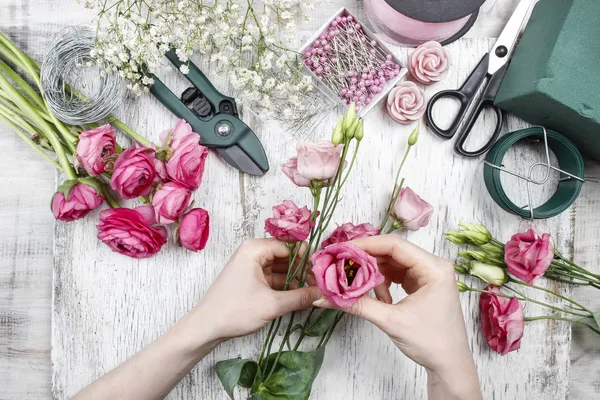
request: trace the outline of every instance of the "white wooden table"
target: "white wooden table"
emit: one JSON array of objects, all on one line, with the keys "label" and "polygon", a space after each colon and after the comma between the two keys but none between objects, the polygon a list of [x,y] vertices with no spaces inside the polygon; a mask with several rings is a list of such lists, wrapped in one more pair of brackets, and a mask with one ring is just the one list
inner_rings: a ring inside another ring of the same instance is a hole
[{"label": "white wooden table", "polygon": [[[170,324],[190,309],[209,285],[237,244],[247,237],[264,237],[263,222],[273,205],[288,197],[300,204],[309,202],[308,195],[291,186],[276,167],[293,153],[294,138],[272,123],[248,120],[263,141],[273,169],[261,179],[241,175],[211,155],[202,187],[195,194],[195,203],[211,211],[211,239],[205,252],[196,254],[171,246],[150,260],[131,260],[111,252],[95,238],[95,213],[82,222],[54,224],[48,205],[55,188],[53,171],[9,129],[0,123],[0,175],[3,185],[0,200],[0,399],[67,398],[95,377],[112,368],[164,332]],[[471,343],[486,399],[591,399],[600,396],[600,340],[588,332],[556,321],[527,324],[521,350],[502,358],[488,349],[479,327],[477,297],[464,296],[463,301]],[[429,227],[406,237],[429,250],[450,258],[458,249],[443,242],[440,234],[455,227],[457,220],[483,221],[503,240],[528,223],[501,211],[490,199],[483,185],[480,162],[455,157],[451,146],[425,130],[406,170],[407,183],[434,205],[436,212]],[[311,398],[332,400],[345,399],[424,399],[424,371],[394,349],[385,336],[363,321],[347,318],[334,335]],[[367,135],[344,204],[335,222],[380,221],[395,169],[410,129],[393,123],[378,106],[365,119]],[[89,21],[92,16],[73,0],[0,0],[0,30],[40,60],[54,35],[62,26]],[[582,195],[568,213],[538,224],[540,229],[552,233],[558,245],[575,253],[576,261],[599,268],[598,187],[585,186]],[[516,0],[489,0],[483,7],[480,19],[467,37],[448,47],[453,59],[452,72],[446,80],[425,90],[428,97],[438,90],[457,87],[487,50],[514,8]],[[169,396],[174,399],[225,399],[213,369],[215,361],[240,356],[255,357],[264,332],[224,344],[201,363]],[[122,110],[123,120],[152,140],[175,119],[147,96]],[[330,0],[320,7],[305,35],[318,27],[342,4],[364,17],[361,3]],[[598,292],[576,289],[573,295],[599,309]],[[507,132],[525,126],[522,122],[510,117],[503,131]],[[597,163],[587,162],[588,175],[600,175]],[[329,136],[332,118],[314,136]],[[174,74],[165,77],[168,84],[184,86]],[[392,48],[402,61],[407,59],[407,49]],[[516,166],[521,165],[517,152],[508,157]],[[517,193],[524,188],[514,181],[508,183]],[[216,81],[217,87],[229,91],[223,81]],[[570,287],[555,287],[569,294]],[[527,313],[538,309],[527,305]],[[53,321],[51,357],[51,317]]]}]

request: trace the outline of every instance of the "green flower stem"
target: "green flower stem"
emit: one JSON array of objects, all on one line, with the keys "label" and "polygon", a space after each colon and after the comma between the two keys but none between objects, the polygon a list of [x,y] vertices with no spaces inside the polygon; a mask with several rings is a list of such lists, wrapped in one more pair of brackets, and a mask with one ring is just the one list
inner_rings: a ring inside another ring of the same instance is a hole
[{"label": "green flower stem", "polygon": [[21,130],[19,126],[15,125],[10,119],[6,117],[7,116],[0,111],[0,118],[8,125],[31,147],[41,155],[48,161],[56,168],[62,171],[63,170],[62,166],[42,149],[29,137]]},{"label": "green flower stem", "polygon": [[584,274],[600,279],[600,274],[595,274],[580,266],[575,263],[562,255],[559,251],[555,249],[555,256],[575,269]]},{"label": "green flower stem", "polygon": [[317,347],[317,348],[321,347],[323,345],[327,345],[334,331],[338,324],[344,316],[345,315],[342,311],[340,313],[336,318],[334,322],[324,337],[325,337],[325,339],[322,343],[321,341]]},{"label": "green flower stem", "polygon": [[530,285],[524,282],[519,281],[509,277],[509,282],[520,285],[533,288],[553,295],[574,305],[578,307],[581,311],[585,311],[593,314],[591,310],[570,298],[559,294],[551,290],[538,286],[534,285]]},{"label": "green flower stem", "polygon": [[400,182],[400,183],[397,187],[395,186],[394,192],[393,192],[391,200],[386,211],[386,214],[380,226],[380,231],[383,231],[387,223],[395,205],[398,199],[402,188],[404,184],[405,179],[403,178]]},{"label": "green flower stem", "polygon": [[102,191],[105,198],[107,202],[111,208],[120,208],[121,206],[112,194],[107,184],[102,184]]},{"label": "green flower stem", "polygon": [[360,145],[361,141],[357,141],[352,158],[347,171],[339,186],[340,189],[344,186],[347,180],[354,165]]},{"label": "green flower stem", "polygon": [[303,324],[303,328],[299,337],[293,349],[293,351],[297,351],[298,348],[302,342],[306,335],[304,330],[308,327],[310,323],[310,319],[316,308],[311,308],[311,309]]},{"label": "green flower stem", "polygon": [[[25,118],[27,117],[24,112],[17,107],[13,104],[8,96],[0,89],[0,103],[13,112]],[[46,113],[41,110],[34,108],[42,118],[48,122],[52,123],[51,119]]]},{"label": "green flower stem", "polygon": [[574,315],[584,317],[590,317],[593,315],[579,313],[579,312],[570,311],[563,308],[557,307],[547,303],[536,300],[526,296],[521,292],[515,289],[505,285],[503,287],[521,296],[524,301],[528,301],[554,310],[556,311],[563,312]]},{"label": "green flower stem", "polygon": [[386,234],[390,234],[394,232],[394,231],[398,229],[392,225],[388,231],[387,230]]},{"label": "green flower stem", "polygon": [[574,319],[555,316],[537,316],[533,317],[525,317],[524,320],[530,322],[528,321],[547,320],[553,320],[566,321],[568,322],[580,324],[589,328],[595,332],[595,333],[600,334],[600,330],[580,320]]},{"label": "green flower stem", "polygon": [[269,341],[270,338],[276,323],[276,320],[272,320],[274,321],[271,321],[267,336],[262,348],[258,363],[260,365],[265,356],[266,349],[268,345]]},{"label": "green flower stem", "polygon": [[108,122],[113,124],[127,135],[132,139],[141,145],[146,147],[150,145],[151,142],[133,130],[125,124],[118,119],[112,116],[108,117]]},{"label": "green flower stem", "polygon": [[594,278],[580,273],[568,267],[555,261],[552,261],[550,269],[554,272],[561,273],[564,275],[584,281],[586,281],[600,285],[600,280]]},{"label": "green flower stem", "polygon": [[43,109],[46,107],[44,101],[40,95],[35,91],[31,87],[27,82],[23,79],[3,61],[0,58],[0,69],[14,82],[18,85],[29,98],[35,102],[37,106]]}]

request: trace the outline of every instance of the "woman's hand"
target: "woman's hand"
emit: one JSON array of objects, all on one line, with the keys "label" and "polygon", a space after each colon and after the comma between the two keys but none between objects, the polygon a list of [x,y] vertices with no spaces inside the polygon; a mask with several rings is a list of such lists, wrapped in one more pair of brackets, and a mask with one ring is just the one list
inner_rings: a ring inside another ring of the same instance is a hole
[{"label": "woman's hand", "polygon": [[312,307],[312,303],[321,297],[320,291],[315,287],[307,287],[285,291],[280,291],[285,285],[289,262],[290,249],[282,242],[274,239],[252,239],[242,243],[225,266],[215,281],[192,312],[202,314],[203,326],[210,325],[215,340],[223,340],[249,334],[258,330],[274,319],[289,312],[305,308]]},{"label": "woman's hand", "polygon": [[[397,236],[387,235],[357,240],[353,243],[377,258],[379,267],[386,280],[384,284],[375,289],[378,300],[368,296],[363,297],[351,309],[343,310],[369,320],[390,336],[395,345],[407,356],[427,369],[429,376],[429,399],[457,399],[466,400],[482,398],[479,387],[475,367],[469,346],[452,263],[427,252]],[[399,283],[409,295],[394,305],[388,288],[391,283]],[[333,308],[326,300],[319,300],[314,304],[322,307]]]}]

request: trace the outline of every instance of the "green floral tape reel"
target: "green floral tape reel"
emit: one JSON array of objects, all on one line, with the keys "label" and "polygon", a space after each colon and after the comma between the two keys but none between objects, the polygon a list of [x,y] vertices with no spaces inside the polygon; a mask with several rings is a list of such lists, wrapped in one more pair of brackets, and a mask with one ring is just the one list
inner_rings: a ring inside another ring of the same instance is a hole
[{"label": "green floral tape reel", "polygon": [[584,180],[584,163],[581,154],[573,142],[557,132],[546,130],[547,143],[548,147],[556,155],[559,167],[548,167],[560,172],[560,178],[556,191],[548,201],[532,210],[518,206],[509,199],[501,183],[500,174],[506,172],[524,179],[528,180],[528,184],[537,182],[511,172],[501,167],[506,152],[519,141],[526,138],[544,140],[544,127],[532,127],[507,134],[497,141],[487,154],[484,169],[484,180],[488,191],[493,199],[502,209],[513,214],[526,218],[544,219],[554,217],[569,208],[580,194]]}]

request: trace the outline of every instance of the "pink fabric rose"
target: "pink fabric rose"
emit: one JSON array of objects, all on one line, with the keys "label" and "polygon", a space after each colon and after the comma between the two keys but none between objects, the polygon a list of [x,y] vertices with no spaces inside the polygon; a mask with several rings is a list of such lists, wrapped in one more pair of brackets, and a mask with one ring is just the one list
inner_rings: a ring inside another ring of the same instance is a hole
[{"label": "pink fabric rose", "polygon": [[330,303],[337,306],[346,308],[350,307],[364,295],[384,282],[384,277],[379,271],[376,259],[364,251],[349,243],[337,243],[315,253],[312,257],[312,271],[315,277],[317,286]]},{"label": "pink fabric rose", "polygon": [[210,220],[208,212],[201,208],[196,208],[191,210],[182,217],[178,230],[176,234],[178,243],[185,248],[192,251],[199,251],[205,249],[209,234],[209,226]]},{"label": "pink fabric rose", "polygon": [[505,251],[504,260],[508,267],[508,272],[515,277],[530,284],[537,278],[543,276],[554,258],[554,249],[550,239],[550,235],[545,233],[540,237],[534,229],[530,229],[522,233],[518,233],[512,236],[510,241],[505,244]]},{"label": "pink fabric rose", "polygon": [[188,207],[191,195],[191,191],[187,188],[182,186],[175,182],[168,182],[157,189],[152,198],[152,203],[158,223],[163,224],[169,224],[177,220],[184,211]]},{"label": "pink fabric rose", "polygon": [[343,146],[339,145],[334,145],[330,142],[323,141],[318,143],[302,142],[298,142],[297,147],[297,168],[298,174],[308,180],[326,180],[335,176],[337,172],[341,157]]},{"label": "pink fabric rose", "polygon": [[483,331],[487,341],[490,347],[499,354],[504,355],[520,348],[520,344],[524,331],[524,313],[523,308],[516,297],[510,299],[496,295],[502,293],[498,287],[489,286],[484,289],[491,293],[482,293],[480,299],[481,318]]},{"label": "pink fabric rose", "polygon": [[98,226],[98,238],[114,251],[133,258],[146,258],[155,255],[167,241],[167,232],[165,228],[160,226],[154,226],[157,222],[154,216],[154,212],[150,206],[142,206],[134,209],[124,208],[104,209],[100,214]]},{"label": "pink fabric rose", "polygon": [[417,195],[413,190],[408,187],[401,189],[401,190],[395,205],[394,206],[392,212],[392,216],[401,223],[401,227],[411,231],[416,231],[429,224],[433,211],[432,206]]},{"label": "pink fabric rose", "polygon": [[418,82],[428,85],[441,80],[446,77],[449,67],[449,54],[445,48],[439,43],[435,41],[429,41],[421,45],[414,50],[409,59],[408,68],[411,76]]},{"label": "pink fabric rose", "polygon": [[51,207],[54,217],[59,220],[67,222],[73,221],[85,217],[90,211],[95,209],[103,203],[103,196],[98,193],[93,187],[80,183],[76,183],[70,190],[66,199],[64,192],[58,192],[54,194],[51,203]]},{"label": "pink fabric rose", "polygon": [[423,89],[419,88],[414,82],[406,81],[400,83],[391,90],[388,96],[386,104],[388,113],[393,120],[402,124],[409,124],[421,118],[425,112],[426,106]]},{"label": "pink fabric rose", "polygon": [[375,236],[379,234],[379,228],[367,223],[360,224],[355,226],[353,223],[349,222],[337,227],[332,233],[329,238],[322,243],[322,248],[338,243],[347,242],[361,238]]},{"label": "pink fabric rose", "polygon": [[203,175],[206,158],[208,154],[208,148],[199,144],[200,137],[197,133],[193,132],[191,127],[185,120],[180,119],[173,130],[164,132],[161,135],[164,147],[168,149],[166,165],[166,171],[169,178],[178,183],[193,190],[197,189],[200,185]]},{"label": "pink fabric rose", "polygon": [[309,236],[311,228],[316,224],[312,220],[312,212],[306,206],[299,208],[296,204],[289,200],[285,200],[282,204],[273,207],[273,218],[269,218],[265,220],[265,229],[270,235],[279,240],[286,242],[294,242],[303,241]]},{"label": "pink fabric rose", "polygon": [[79,136],[74,163],[76,167],[80,165],[92,176],[98,176],[107,171],[107,167],[109,163],[108,158],[115,154],[116,144],[116,132],[110,124],[107,124],[94,129],[83,131]]},{"label": "pink fabric rose", "polygon": [[131,146],[121,153],[115,162],[111,182],[111,188],[118,191],[122,198],[129,199],[148,195],[155,181],[156,174],[154,152],[152,148],[137,146]]},{"label": "pink fabric rose", "polygon": [[311,187],[311,181],[299,174],[298,169],[298,161],[297,157],[293,157],[284,164],[281,165],[282,171],[296,186],[303,187]]}]

